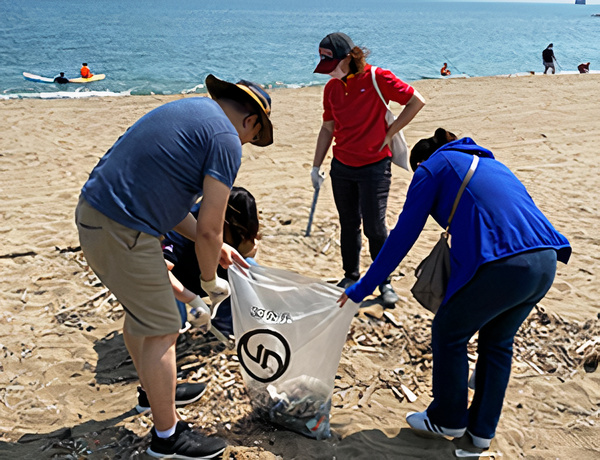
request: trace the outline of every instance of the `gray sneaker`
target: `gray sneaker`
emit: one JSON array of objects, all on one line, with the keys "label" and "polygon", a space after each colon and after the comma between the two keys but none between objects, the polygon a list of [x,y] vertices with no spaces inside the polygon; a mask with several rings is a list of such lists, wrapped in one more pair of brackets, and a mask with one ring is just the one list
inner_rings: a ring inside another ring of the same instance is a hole
[{"label": "gray sneaker", "polygon": [[381,294],[380,297],[385,308],[386,307],[391,308],[395,306],[395,303],[399,301],[399,297],[395,292],[392,286],[389,282],[385,282],[379,285],[379,290]]},{"label": "gray sneaker", "polygon": [[429,420],[427,413],[425,411],[421,412],[409,412],[406,417],[406,420],[411,428],[415,430],[427,432],[435,435],[459,438],[463,436],[466,431],[466,428],[460,428],[456,429],[443,427],[435,424]]},{"label": "gray sneaker", "polygon": [[490,446],[492,439],[485,438],[479,437],[473,434],[467,429],[467,432],[470,436],[472,440],[473,445],[478,448],[483,449],[488,449]]}]

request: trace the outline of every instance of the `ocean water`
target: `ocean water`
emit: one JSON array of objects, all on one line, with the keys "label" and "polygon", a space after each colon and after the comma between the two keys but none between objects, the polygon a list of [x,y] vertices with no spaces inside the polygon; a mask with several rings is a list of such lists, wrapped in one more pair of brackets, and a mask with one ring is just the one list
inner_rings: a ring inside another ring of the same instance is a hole
[{"label": "ocean water", "polygon": [[[318,42],[329,32],[342,31],[351,36],[356,44],[370,49],[369,63],[391,70],[406,81],[440,77],[438,69],[447,61],[454,75],[473,76],[500,75],[542,70],[541,51],[552,41],[561,72],[574,72],[578,63],[591,61],[591,69],[600,69],[600,16],[600,5],[520,3],[468,3],[385,0],[280,0],[276,2],[264,0],[175,0],[171,1],[143,0],[128,2],[113,0],[0,0],[0,98],[37,97],[76,97],[109,95],[168,94],[204,92],[203,82],[208,73],[233,81],[245,78],[265,85],[293,87],[324,84],[329,77],[311,73],[317,62]],[[52,77],[63,71],[70,77],[77,77],[82,62],[87,62],[93,72],[106,74],[106,80],[82,85],[63,85],[34,83],[23,79],[22,72]]]}]

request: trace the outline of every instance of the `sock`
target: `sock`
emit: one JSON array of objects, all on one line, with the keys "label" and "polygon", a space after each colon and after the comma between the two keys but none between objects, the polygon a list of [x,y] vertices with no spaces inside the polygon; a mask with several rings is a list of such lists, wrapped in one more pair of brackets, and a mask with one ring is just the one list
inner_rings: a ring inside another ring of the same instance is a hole
[{"label": "sock", "polygon": [[169,429],[164,431],[160,431],[155,429],[156,433],[159,438],[168,438],[174,434],[176,430],[177,423],[176,423]]}]

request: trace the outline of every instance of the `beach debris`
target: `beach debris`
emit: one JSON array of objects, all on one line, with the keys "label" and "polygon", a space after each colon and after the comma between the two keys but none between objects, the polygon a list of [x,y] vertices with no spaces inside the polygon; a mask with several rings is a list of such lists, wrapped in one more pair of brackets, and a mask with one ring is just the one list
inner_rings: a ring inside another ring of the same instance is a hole
[{"label": "beach debris", "polygon": [[72,253],[79,252],[82,250],[80,244],[79,246],[72,247],[74,246],[68,246],[64,248],[61,248],[57,246],[55,246],[55,250],[59,252],[60,253]]},{"label": "beach debris", "polygon": [[381,319],[384,314],[384,309],[382,305],[378,303],[371,303],[367,301],[363,303],[359,309],[359,315],[367,315],[377,319]]},{"label": "beach debris", "polygon": [[77,439],[67,439],[58,441],[54,441],[45,449],[59,452],[53,454],[57,456],[60,452],[60,458],[67,460],[79,460],[80,458],[84,458],[93,452],[88,447],[87,441],[83,438],[79,438]]},{"label": "beach debris", "polygon": [[537,366],[537,365],[530,361],[526,360],[523,361],[535,370],[541,375],[544,375],[544,371]]},{"label": "beach debris", "polygon": [[593,339],[588,340],[575,350],[576,353],[580,354],[584,352],[588,347],[598,344],[600,344],[600,337],[596,337],[592,340]]},{"label": "beach debris", "polygon": [[328,385],[316,378],[305,374],[282,383],[277,386],[271,384],[266,386],[266,392],[262,385],[249,385],[248,392],[255,412],[264,419],[273,423],[309,437],[317,439],[324,439],[330,436],[329,414],[331,409],[331,399],[329,395],[330,391]]},{"label": "beach debris", "polygon": [[29,256],[35,256],[38,254],[34,251],[27,251],[25,252],[19,252],[3,254],[0,254],[0,259],[11,258],[17,258]]},{"label": "beach debris", "polygon": [[358,402],[358,407],[362,407],[369,404],[369,400],[372,395],[377,388],[378,382],[375,382],[368,387]]},{"label": "beach debris", "polygon": [[477,452],[471,452],[466,450],[460,449],[456,449],[455,452],[456,457],[461,458],[492,458],[501,457],[504,455],[500,452],[493,452],[489,451]]},{"label": "beach debris", "polygon": [[417,396],[406,386],[407,385],[401,384],[401,389],[404,394],[409,402],[414,402],[417,400]]},{"label": "beach debris", "polygon": [[397,388],[393,386],[390,387],[394,394],[399,400],[401,403],[404,399],[404,394]]},{"label": "beach debris", "polygon": [[[432,320],[429,315],[408,313],[402,308],[385,309],[380,319],[370,315],[353,319],[335,380],[332,399],[319,401],[313,398],[303,400],[287,389],[276,388],[274,393],[263,395],[267,409],[262,414],[255,410],[243,381],[236,352],[228,348],[211,334],[201,334],[194,326],[177,341],[178,381],[201,381],[207,383],[207,392],[198,402],[177,409],[182,418],[208,435],[218,435],[249,443],[248,436],[254,436],[258,443],[266,443],[277,429],[269,417],[270,408],[279,420],[291,413],[298,423],[304,422],[303,430],[319,429],[328,419],[318,413],[319,405],[334,405],[334,411],[379,405],[374,396],[382,388],[394,395],[394,404],[402,405],[411,403],[404,386],[415,398],[430,397],[432,360],[430,325]],[[600,335],[600,317],[584,321],[568,321],[538,305],[520,328],[514,343],[514,378],[557,377],[557,384],[573,378],[580,372],[593,372],[597,367],[600,345],[596,340]],[[118,301],[112,299],[108,301],[109,295],[79,253],[64,253],[80,266],[81,282],[90,294],[77,303],[89,300],[66,315],[76,312],[78,317],[66,318],[72,321],[103,321],[113,321],[122,317],[123,311]],[[100,450],[109,458],[132,458],[144,451],[149,442],[148,431],[152,424],[147,415],[140,414],[133,417],[118,435],[105,433],[99,445],[92,443],[99,437],[85,434],[90,451]],[[99,356],[96,379],[98,384],[132,380],[138,378],[123,345],[121,333],[115,332],[99,342],[95,348]],[[5,392],[0,391],[0,398],[5,405],[20,410],[18,404],[28,395],[26,390]],[[469,457],[497,458],[503,455],[499,452],[476,453],[457,450],[457,457],[466,452]],[[19,359],[22,351],[31,348],[30,344],[10,355],[4,348],[3,365]],[[468,345],[470,364],[477,359],[477,336]],[[362,366],[357,354],[379,364],[379,370],[375,375],[372,367]],[[61,305],[50,304],[48,312],[59,315]],[[320,234],[314,232],[315,243],[318,252]],[[81,449],[84,445],[72,443],[71,448]],[[392,403],[388,409],[397,410]],[[96,295],[89,287],[96,287]],[[111,362],[105,361],[110,354]]]},{"label": "beach debris", "polygon": [[387,310],[386,309],[383,313],[383,317],[384,315],[394,326],[398,328],[402,326],[402,324],[391,311]]}]

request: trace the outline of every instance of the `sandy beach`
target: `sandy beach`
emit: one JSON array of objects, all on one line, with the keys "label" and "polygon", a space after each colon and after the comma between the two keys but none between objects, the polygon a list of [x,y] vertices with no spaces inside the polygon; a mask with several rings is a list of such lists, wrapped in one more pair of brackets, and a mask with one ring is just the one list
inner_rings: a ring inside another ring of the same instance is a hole
[{"label": "sandy beach", "polygon": [[[61,458],[118,459],[145,458],[152,416],[135,413],[137,379],[125,352],[121,332],[123,309],[90,271],[80,251],[73,215],[80,189],[100,157],[128,127],[149,110],[183,95],[59,100],[24,99],[0,102],[0,458],[38,459]],[[600,225],[598,147],[600,140],[599,75],[564,75],[428,80],[413,83],[428,103],[404,132],[409,145],[443,127],[488,148],[520,178],[539,207],[574,248],[569,265],[560,264],[553,287],[520,330],[516,340],[513,372],[497,434],[487,458],[582,459],[600,458],[600,244]],[[235,353],[211,337],[192,329],[178,343],[179,364],[186,379],[207,382],[210,388],[200,401],[179,411],[189,423],[226,438],[231,443],[223,459],[452,459],[459,449],[479,453],[467,440],[426,439],[413,434],[405,420],[406,412],[423,410],[431,400],[430,315],[410,295],[414,270],[438,238],[440,230],[432,220],[396,272],[392,282],[402,300],[389,311],[371,302],[353,321],[338,370],[331,417],[333,436],[327,441],[315,441],[260,421],[252,412],[238,370]],[[265,149],[247,145],[236,184],[251,190],[259,207],[262,239],[257,261],[262,264],[325,280],[342,278],[339,250],[339,227],[329,179],[321,190],[310,237],[304,237],[312,196],[310,169],[321,118],[322,87],[272,90],[275,144]],[[401,210],[411,174],[394,166],[388,216],[390,228]],[[362,260],[363,273],[370,261],[365,249]],[[401,390],[404,385],[416,398]]]}]

